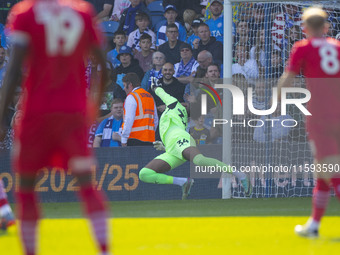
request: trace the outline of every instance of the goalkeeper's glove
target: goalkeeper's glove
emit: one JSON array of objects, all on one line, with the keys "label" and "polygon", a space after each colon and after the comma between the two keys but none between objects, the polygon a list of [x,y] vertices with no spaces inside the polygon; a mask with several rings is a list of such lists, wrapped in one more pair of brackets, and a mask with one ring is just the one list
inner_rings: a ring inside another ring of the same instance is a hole
[{"label": "goalkeeper's glove", "polygon": [[161,87],[164,85],[159,81],[160,80],[154,77],[151,77],[151,88],[154,92],[155,91],[157,87]]},{"label": "goalkeeper's glove", "polygon": [[154,143],[153,141],[154,148],[157,150],[161,151],[165,151],[165,148],[162,142],[160,141],[155,141]]}]

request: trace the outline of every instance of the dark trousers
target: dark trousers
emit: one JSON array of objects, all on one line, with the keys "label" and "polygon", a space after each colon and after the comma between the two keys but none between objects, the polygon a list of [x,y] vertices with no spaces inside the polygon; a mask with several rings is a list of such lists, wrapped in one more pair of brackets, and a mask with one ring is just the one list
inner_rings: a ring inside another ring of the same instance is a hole
[{"label": "dark trousers", "polygon": [[128,139],[127,144],[127,146],[151,146],[154,144],[151,142],[147,142],[136,139]]}]

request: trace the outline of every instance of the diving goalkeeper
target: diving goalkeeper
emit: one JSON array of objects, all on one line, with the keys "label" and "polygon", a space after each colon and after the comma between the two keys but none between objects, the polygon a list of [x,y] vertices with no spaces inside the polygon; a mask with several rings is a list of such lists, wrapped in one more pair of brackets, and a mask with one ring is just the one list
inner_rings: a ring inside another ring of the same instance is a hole
[{"label": "diving goalkeeper", "polygon": [[149,183],[162,184],[174,184],[182,187],[182,199],[185,200],[190,193],[194,180],[190,178],[175,177],[163,174],[181,165],[187,161],[190,161],[199,166],[220,166],[224,169],[229,169],[231,173],[239,179],[243,187],[246,196],[251,196],[252,188],[250,182],[245,173],[238,172],[234,172],[224,163],[216,159],[205,157],[198,149],[194,140],[186,130],[188,118],[186,109],[177,99],[171,96],[164,91],[160,82],[155,77],[152,80],[151,88],[155,93],[165,103],[166,108],[160,119],[159,126],[160,137],[164,145],[164,147],[161,142],[155,142],[155,148],[159,150],[165,150],[166,152],[158,156],[141,169],[139,173],[139,177],[141,181]]}]

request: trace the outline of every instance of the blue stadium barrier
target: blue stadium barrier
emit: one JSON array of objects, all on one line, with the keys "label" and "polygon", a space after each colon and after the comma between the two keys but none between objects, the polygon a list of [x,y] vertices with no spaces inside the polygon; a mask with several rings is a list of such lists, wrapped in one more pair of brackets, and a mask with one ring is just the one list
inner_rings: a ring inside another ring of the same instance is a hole
[{"label": "blue stadium barrier", "polygon": [[[139,180],[138,176],[139,170],[160,153],[152,147],[128,147],[124,148],[99,148],[95,150],[99,165],[91,167],[97,171],[93,176],[98,190],[104,190],[109,200],[114,201],[159,200],[172,200],[181,199],[181,188],[176,185],[161,185],[144,183]],[[311,173],[300,172],[282,176],[275,179],[272,175],[265,174],[261,176],[256,173],[254,180],[255,186],[253,191],[253,197],[278,197],[311,196],[313,185],[313,177]],[[76,179],[72,177],[69,170],[65,171],[57,168],[51,169],[42,169],[35,188],[39,194],[42,202],[67,202],[78,201],[75,192],[79,189]],[[184,177],[194,176],[195,183],[191,191],[190,199],[216,199],[221,198],[221,190],[218,186],[220,174],[199,174],[192,172],[195,168],[187,162],[168,173],[173,176]],[[274,143],[272,147],[272,158],[270,162],[274,165],[301,166],[314,162],[307,143],[283,142],[278,145]],[[239,170],[241,166],[262,165],[267,163],[265,144],[249,143],[244,143],[233,146],[233,165]],[[3,180],[11,202],[13,201],[13,193],[18,187],[18,175],[11,173],[10,160],[10,154],[8,150],[0,151],[0,176]],[[222,145],[204,145],[199,147],[204,155],[221,159]],[[233,182],[233,197],[242,197],[243,195],[237,183]]]},{"label": "blue stadium barrier", "polygon": [[[160,185],[144,183],[138,179],[139,170],[160,153],[152,147],[128,147],[126,148],[100,148],[95,150],[98,161],[98,166],[92,168],[96,168],[96,176],[95,177],[97,189],[105,191],[108,198],[111,201],[160,200],[181,199],[181,188],[176,185]],[[79,189],[75,178],[71,176],[70,171],[66,171],[57,168],[49,169],[44,169],[40,170],[40,174],[35,188],[39,195],[42,202],[70,202],[77,201],[77,197],[75,191]],[[6,150],[0,153],[0,178],[3,179],[10,201],[13,202],[13,191],[18,188],[18,176],[11,172],[10,163],[10,152]],[[197,199],[221,198],[221,189],[216,188],[220,179],[197,179],[192,189],[192,193],[190,198]],[[178,176],[189,177],[189,162],[171,171],[171,175]]]}]

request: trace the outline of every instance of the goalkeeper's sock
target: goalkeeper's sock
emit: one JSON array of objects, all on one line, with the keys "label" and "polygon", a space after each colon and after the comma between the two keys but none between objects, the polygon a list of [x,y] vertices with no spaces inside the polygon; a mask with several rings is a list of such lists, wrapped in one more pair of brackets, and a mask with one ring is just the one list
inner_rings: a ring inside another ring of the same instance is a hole
[{"label": "goalkeeper's sock", "polygon": [[312,206],[312,219],[317,222],[321,222],[320,221],[325,212],[328,203],[330,187],[329,186],[325,181],[321,179],[317,179],[317,183],[315,188],[314,189],[313,193]]},{"label": "goalkeeper's sock", "polygon": [[142,168],[139,173],[139,177],[141,181],[148,183],[161,184],[174,184],[174,177],[165,174],[159,173],[151,169],[147,168]]},{"label": "goalkeeper's sock", "polygon": [[188,178],[178,177],[173,177],[173,184],[177,185],[182,186],[188,181]]},{"label": "goalkeeper's sock", "polygon": [[105,207],[104,200],[104,195],[100,192],[94,189],[91,183],[87,184],[81,185],[79,194],[85,206],[85,210],[92,227],[92,232],[101,252],[108,252],[108,223],[107,216],[108,218],[108,213]]},{"label": "goalkeeper's sock", "polygon": [[37,222],[39,218],[39,210],[38,203],[36,195],[33,190],[27,191],[20,190],[17,192],[18,216],[21,221],[20,228],[22,244],[23,244],[24,252],[27,255],[36,255],[37,226]]},{"label": "goalkeeper's sock", "polygon": [[194,157],[193,162],[195,165],[202,166],[216,166],[221,167],[224,171],[224,169],[228,170],[226,172],[230,173],[240,180],[244,180],[246,178],[246,174],[241,172],[236,171],[232,171],[231,167],[228,165],[214,158],[205,157],[204,155],[200,154],[199,154]]}]

